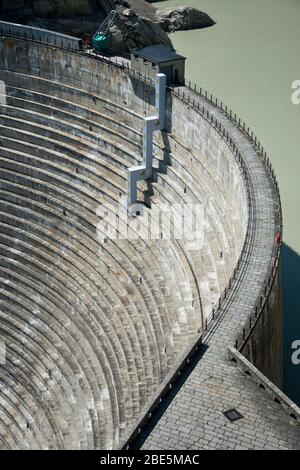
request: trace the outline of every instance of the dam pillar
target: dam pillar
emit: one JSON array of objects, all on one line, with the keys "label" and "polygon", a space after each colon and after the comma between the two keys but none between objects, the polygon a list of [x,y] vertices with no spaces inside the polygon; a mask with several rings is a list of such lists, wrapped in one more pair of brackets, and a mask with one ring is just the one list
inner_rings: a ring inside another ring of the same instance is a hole
[{"label": "dam pillar", "polygon": [[163,130],[165,129],[166,119],[166,77],[167,76],[162,73],[160,73],[156,75],[156,83],[155,87],[156,91],[155,96],[155,100],[156,116],[158,116],[158,124],[157,130]]},{"label": "dam pillar", "polygon": [[156,115],[147,117],[144,118],[143,127],[143,165],[140,166],[130,167],[127,172],[127,208],[129,213],[132,213],[132,208],[137,202],[137,185],[138,181],[152,179],[153,155],[153,132],[159,130],[164,130],[166,123],[166,75],[160,73],[156,74],[155,93],[155,107]]},{"label": "dam pillar", "polygon": [[153,145],[153,133],[156,127],[158,121],[157,116],[152,116],[144,118],[143,126],[143,162],[147,170],[146,180],[152,177],[152,167]]}]

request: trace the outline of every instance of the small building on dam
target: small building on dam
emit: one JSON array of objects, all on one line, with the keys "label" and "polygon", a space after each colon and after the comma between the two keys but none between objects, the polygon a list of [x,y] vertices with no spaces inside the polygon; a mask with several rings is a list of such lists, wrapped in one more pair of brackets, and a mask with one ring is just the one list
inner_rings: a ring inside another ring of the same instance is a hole
[{"label": "small building on dam", "polygon": [[[1,201],[0,224],[0,449],[300,449],[299,408],[282,393],[282,317],[280,275],[280,249],[282,234],[282,214],[277,180],[268,156],[255,135],[234,112],[203,89],[184,80],[184,58],[172,52],[171,62],[164,61],[161,50],[139,51],[132,60],[98,55],[83,49],[77,39],[51,32],[38,36],[2,27],[0,41],[0,183]],[[141,168],[135,187],[139,210],[133,215],[127,211],[128,171]],[[163,64],[167,64],[169,78],[159,109],[156,76],[163,71]],[[151,168],[145,164],[145,156],[150,150]],[[164,126],[157,126],[163,114]]]}]

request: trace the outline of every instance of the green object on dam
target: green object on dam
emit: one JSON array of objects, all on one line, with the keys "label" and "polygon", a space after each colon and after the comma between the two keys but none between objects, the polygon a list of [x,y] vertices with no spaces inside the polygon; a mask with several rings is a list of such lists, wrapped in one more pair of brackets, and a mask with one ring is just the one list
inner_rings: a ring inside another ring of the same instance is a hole
[{"label": "green object on dam", "polygon": [[106,49],[108,48],[108,38],[106,35],[98,34],[100,35],[95,35],[93,39],[92,40],[92,48],[97,52],[101,52]]},{"label": "green object on dam", "polygon": [[101,24],[100,26],[94,35],[92,39],[92,47],[95,53],[96,52],[100,52],[100,53],[109,47],[109,29],[114,23],[117,13],[115,10],[112,10]]}]

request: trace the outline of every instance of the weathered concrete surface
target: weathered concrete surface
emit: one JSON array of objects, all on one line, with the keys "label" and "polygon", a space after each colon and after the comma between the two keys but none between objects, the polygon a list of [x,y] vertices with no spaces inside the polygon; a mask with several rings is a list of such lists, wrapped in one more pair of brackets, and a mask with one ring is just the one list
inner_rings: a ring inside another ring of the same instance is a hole
[{"label": "weathered concrete surface", "polygon": [[268,394],[270,399],[275,401],[279,404],[293,420],[295,424],[300,422],[300,408],[271,381],[250,362],[244,355],[237,351],[234,347],[230,347],[228,353],[228,358],[245,374],[249,377],[262,389]]},{"label": "weathered concrete surface", "polygon": [[[154,89],[128,75],[125,70],[84,56],[18,40],[5,39],[0,42],[0,78],[7,92],[0,112],[1,146],[1,192],[2,206],[0,238],[1,273],[4,290],[0,293],[1,323],[7,325],[4,335],[6,342],[11,328],[7,365],[1,368],[2,400],[5,409],[8,405],[7,393],[14,396],[12,408],[16,409],[22,396],[23,415],[17,413],[17,421],[2,423],[2,446],[17,448],[116,448],[126,431],[150,399],[183,350],[190,344],[225,286],[239,255],[246,227],[246,196],[238,166],[228,149],[211,128],[196,115],[188,114],[178,125],[177,114],[186,111],[181,102],[168,99],[168,132],[155,141],[154,165],[158,170],[151,187],[139,189],[139,198],[147,197],[152,208],[144,211],[152,217],[154,207],[161,204],[196,203],[203,205],[205,217],[204,245],[191,247],[183,240],[134,240],[99,242],[96,231],[98,203],[117,205],[120,195],[126,195],[126,168],[142,162],[142,117],[154,113]],[[20,353],[20,337],[25,330],[29,337]],[[226,191],[226,185],[239,193],[240,205],[230,191]],[[18,319],[15,325],[9,321],[11,311]],[[22,428],[28,429],[21,441],[19,437]],[[30,370],[31,381],[26,380]]]},{"label": "weathered concrete surface", "polygon": [[281,285],[279,272],[278,272],[270,295],[264,307],[263,312],[256,324],[250,336],[242,350],[243,355],[248,359],[275,384],[281,389],[283,386],[283,337],[282,332],[283,330]]},{"label": "weathered concrete surface", "polygon": [[[224,139],[198,112],[174,95],[168,97],[168,131],[155,141],[156,180],[147,188],[140,188],[139,198],[147,197],[153,208],[161,203],[194,202],[203,205],[206,221],[203,248],[191,250],[186,244],[166,240],[147,243],[141,241],[99,243],[96,236],[98,202],[117,204],[119,196],[126,193],[126,172],[128,167],[141,162],[142,116],[154,113],[154,93],[152,88],[129,76],[127,72],[109,64],[82,56],[16,40],[5,39],[0,42],[0,77],[6,89],[6,98],[1,100],[1,193],[2,205],[0,239],[2,290],[0,294],[2,335],[7,343],[8,361],[0,370],[0,400],[7,413],[0,421],[2,448],[115,448],[174,364],[178,356],[191,341],[225,286],[239,257],[248,221],[247,194],[238,165]],[[257,211],[251,227],[253,248],[231,290],[220,319],[206,339],[209,348],[144,444],[144,448],[235,448],[240,447],[299,448],[299,428],[292,424],[286,412],[229,362],[226,349],[233,344],[260,292],[272,255],[275,213],[272,182],[264,165],[243,133],[218,109],[201,98],[201,103],[218,117],[242,150],[255,192],[252,201]],[[221,411],[236,406],[246,418],[233,424],[227,424]],[[273,355],[278,352],[271,337]]]},{"label": "weathered concrete surface", "polygon": [[[207,349],[167,408],[156,415],[154,429],[150,426],[143,431],[140,441],[135,445],[148,449],[300,449],[300,427],[279,404],[275,403],[259,386],[228,360],[228,347],[232,346],[251,312],[266,276],[272,256],[275,237],[275,213],[277,209],[273,194],[274,188],[267,169],[248,139],[222,111],[216,108],[201,97],[191,92],[191,97],[196,99],[219,119],[238,144],[243,154],[254,190],[252,201],[255,213],[251,236],[251,251],[245,263],[245,268],[239,276],[223,309],[224,314],[204,340]],[[280,296],[279,278],[277,277],[266,309],[261,315],[268,314],[255,326],[253,341],[257,348],[253,359],[275,380],[280,381],[282,353],[278,340],[281,321],[281,304],[274,300]],[[224,416],[223,411],[235,408],[245,417],[231,424]],[[262,351],[259,350],[258,340],[262,341]]]}]

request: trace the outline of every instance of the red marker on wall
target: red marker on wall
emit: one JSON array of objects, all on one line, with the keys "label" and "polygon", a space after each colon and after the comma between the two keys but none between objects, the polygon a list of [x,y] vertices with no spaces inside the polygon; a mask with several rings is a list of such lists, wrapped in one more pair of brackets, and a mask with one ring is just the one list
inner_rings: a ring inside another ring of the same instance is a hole
[{"label": "red marker on wall", "polygon": [[279,231],[276,236],[276,242],[279,244],[281,241],[281,235]]}]

